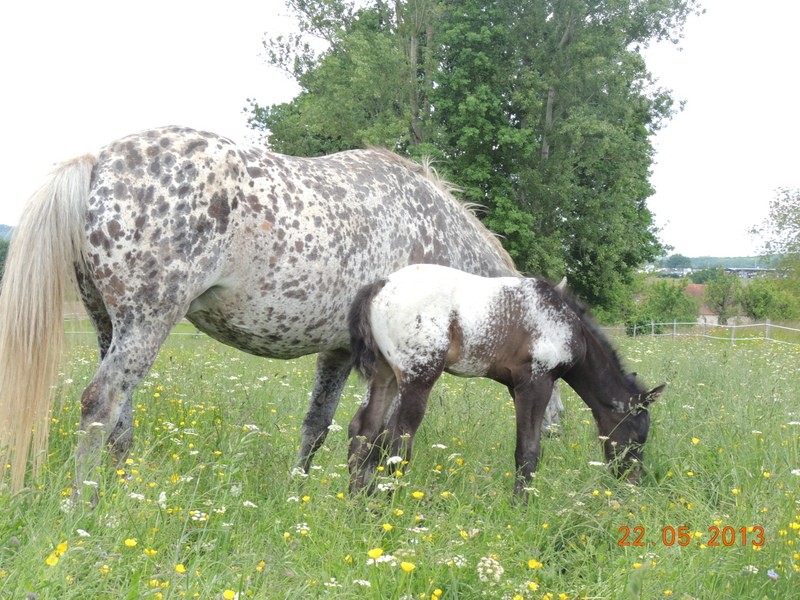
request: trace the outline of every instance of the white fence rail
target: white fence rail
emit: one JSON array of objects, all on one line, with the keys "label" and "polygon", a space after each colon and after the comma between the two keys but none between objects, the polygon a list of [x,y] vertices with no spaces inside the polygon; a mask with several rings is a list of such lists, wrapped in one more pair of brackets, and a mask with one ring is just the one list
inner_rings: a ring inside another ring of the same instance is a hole
[{"label": "white fence rail", "polygon": [[[800,329],[767,322],[754,324],[726,325],[703,323],[680,322],[658,323],[654,322],[644,325],[631,326],[631,331],[623,325],[618,326],[600,327],[610,335],[622,337],[628,335],[635,337],[647,336],[652,337],[697,337],[720,340],[727,340],[731,343],[760,340],[791,345],[800,345]],[[191,332],[172,332],[169,336],[204,336],[199,330]],[[77,331],[67,327],[67,334],[80,334],[95,335],[92,330]]]},{"label": "white fence rail", "polygon": [[604,330],[615,335],[621,335],[661,337],[698,337],[721,340],[727,340],[731,343],[760,340],[792,345],[800,345],[800,329],[780,325],[767,321],[762,323],[725,325],[719,324],[679,322],[661,323],[653,322],[645,325],[629,326],[603,327]]}]

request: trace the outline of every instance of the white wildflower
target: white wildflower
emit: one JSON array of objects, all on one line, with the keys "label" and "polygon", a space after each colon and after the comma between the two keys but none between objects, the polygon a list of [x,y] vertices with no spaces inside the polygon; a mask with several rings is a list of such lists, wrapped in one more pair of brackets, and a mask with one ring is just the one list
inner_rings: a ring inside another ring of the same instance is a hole
[{"label": "white wildflower", "polygon": [[760,571],[759,570],[756,566],[752,565],[748,565],[742,568],[742,574],[747,575],[752,575],[756,574]]},{"label": "white wildflower", "polygon": [[462,568],[467,566],[467,561],[465,557],[461,555],[456,555],[451,558],[441,561],[448,566]]},{"label": "white wildflower", "polygon": [[492,557],[482,557],[478,563],[477,570],[479,578],[482,582],[497,583],[499,582],[504,572],[504,569],[496,559]]}]

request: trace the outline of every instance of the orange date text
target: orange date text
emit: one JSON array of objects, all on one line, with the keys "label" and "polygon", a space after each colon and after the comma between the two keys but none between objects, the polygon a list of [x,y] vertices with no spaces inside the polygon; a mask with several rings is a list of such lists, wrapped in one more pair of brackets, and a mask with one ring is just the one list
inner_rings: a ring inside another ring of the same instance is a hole
[{"label": "orange date text", "polygon": [[709,547],[716,547],[747,546],[762,547],[765,542],[765,529],[760,526],[746,526],[738,527],[713,525],[707,528],[706,534],[693,531],[687,526],[665,526],[661,528],[659,535],[652,540],[644,526],[622,526],[618,528],[619,537],[617,542],[618,546],[629,547],[642,547],[660,544],[668,547],[677,545],[683,547],[690,545],[697,538],[706,538],[702,543]]}]

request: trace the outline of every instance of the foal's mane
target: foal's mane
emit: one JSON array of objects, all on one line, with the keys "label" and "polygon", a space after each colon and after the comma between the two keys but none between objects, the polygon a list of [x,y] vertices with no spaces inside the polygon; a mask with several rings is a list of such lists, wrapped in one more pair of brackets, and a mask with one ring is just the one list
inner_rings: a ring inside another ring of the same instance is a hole
[{"label": "foal's mane", "polygon": [[432,184],[460,209],[463,213],[477,228],[483,236],[495,249],[502,258],[505,264],[516,272],[517,270],[512,258],[501,244],[496,234],[490,231],[480,220],[475,213],[475,208],[481,206],[473,203],[467,204],[460,201],[453,195],[463,190],[441,177],[433,165],[434,159],[428,156],[419,163],[399,155],[385,148],[369,146],[369,149],[379,154],[386,159],[399,165],[416,174],[420,175]]},{"label": "foal's mane", "polygon": [[564,289],[555,288],[565,302],[581,320],[585,333],[596,341],[599,346],[609,358],[614,368],[625,377],[623,378],[630,390],[637,394],[645,393],[646,389],[640,384],[634,375],[627,373],[622,361],[617,351],[608,338],[598,326],[592,317],[588,308],[583,302]]}]

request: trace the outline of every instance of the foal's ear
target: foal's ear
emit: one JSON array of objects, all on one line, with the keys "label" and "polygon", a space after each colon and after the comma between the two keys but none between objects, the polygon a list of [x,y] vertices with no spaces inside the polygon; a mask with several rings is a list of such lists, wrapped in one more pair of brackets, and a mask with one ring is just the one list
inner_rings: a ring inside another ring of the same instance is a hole
[{"label": "foal's ear", "polygon": [[644,407],[648,406],[658,399],[662,394],[667,384],[663,384],[659,386],[646,393],[642,403]]}]

